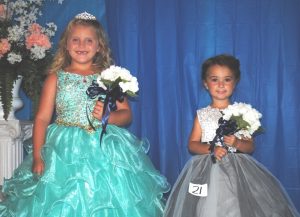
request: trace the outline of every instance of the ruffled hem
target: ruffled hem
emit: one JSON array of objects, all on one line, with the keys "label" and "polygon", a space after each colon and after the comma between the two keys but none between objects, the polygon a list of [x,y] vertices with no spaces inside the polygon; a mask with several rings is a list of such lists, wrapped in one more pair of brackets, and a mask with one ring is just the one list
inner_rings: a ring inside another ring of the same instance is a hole
[{"label": "ruffled hem", "polygon": [[65,127],[54,124],[49,127],[46,142],[41,153],[45,163],[45,173],[40,177],[34,176],[31,171],[32,158],[30,154],[15,172],[13,177],[4,183],[3,190],[8,198],[0,204],[0,216],[31,216],[40,217],[44,216],[79,217],[94,217],[99,216],[120,217],[129,216],[133,217],[162,216],[164,205],[163,194],[168,191],[170,187],[164,176],[157,171],[146,154],[149,149],[149,143],[138,139],[127,130],[111,125],[107,126],[107,134],[104,135],[101,146],[99,142],[100,129],[93,133],[88,132],[77,127]]}]

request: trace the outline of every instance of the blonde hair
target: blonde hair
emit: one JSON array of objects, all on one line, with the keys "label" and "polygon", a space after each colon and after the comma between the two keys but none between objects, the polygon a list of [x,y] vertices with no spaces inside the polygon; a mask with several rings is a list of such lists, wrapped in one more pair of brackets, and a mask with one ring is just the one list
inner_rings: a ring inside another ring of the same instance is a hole
[{"label": "blonde hair", "polygon": [[98,39],[100,49],[96,54],[94,58],[92,67],[93,71],[98,73],[107,68],[114,62],[111,56],[111,51],[109,47],[107,37],[105,32],[101,24],[96,20],[90,20],[78,19],[74,18],[76,19],[71,20],[64,31],[61,37],[58,45],[58,49],[55,54],[54,58],[51,65],[50,64],[49,73],[55,73],[60,70],[65,68],[71,64],[71,58],[67,50],[67,40],[71,33],[72,29],[76,26],[80,25],[85,26],[89,26],[94,28]]}]

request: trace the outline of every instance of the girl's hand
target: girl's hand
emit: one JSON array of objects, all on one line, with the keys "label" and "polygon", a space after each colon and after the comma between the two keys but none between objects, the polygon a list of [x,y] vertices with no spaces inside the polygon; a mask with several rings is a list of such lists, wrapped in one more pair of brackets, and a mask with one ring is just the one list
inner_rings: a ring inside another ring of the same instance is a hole
[{"label": "girl's hand", "polygon": [[228,135],[230,136],[226,136],[222,137],[224,138],[224,143],[229,146],[234,147],[236,147],[238,142],[238,141],[237,137],[233,135]]},{"label": "girl's hand", "polygon": [[33,162],[32,168],[32,172],[37,174],[40,175],[43,173],[44,169],[44,161],[40,158],[36,158],[38,159],[34,159]]},{"label": "girl's hand", "polygon": [[95,105],[94,109],[92,113],[93,117],[94,117],[99,120],[103,119],[102,118],[103,108],[104,105],[103,102],[99,101],[97,101]]},{"label": "girl's hand", "polygon": [[216,159],[220,161],[223,157],[227,155],[227,150],[224,148],[220,146],[216,146],[214,149],[214,154],[216,158]]}]

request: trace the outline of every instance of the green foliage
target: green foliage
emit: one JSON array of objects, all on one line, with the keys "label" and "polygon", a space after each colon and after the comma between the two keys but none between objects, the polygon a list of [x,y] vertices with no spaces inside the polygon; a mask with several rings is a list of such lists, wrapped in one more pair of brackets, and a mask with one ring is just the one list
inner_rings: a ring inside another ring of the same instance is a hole
[{"label": "green foliage", "polygon": [[[250,125],[250,124],[244,120],[243,121],[242,115],[238,115],[240,116],[233,116],[229,119],[232,119],[236,121],[238,128],[239,129],[237,130],[246,129],[251,126]],[[262,133],[264,133],[265,129],[264,131],[264,128],[260,126],[255,132],[256,135]]]},{"label": "green foliage", "polygon": [[[118,84],[122,81],[125,81],[120,77],[119,77],[114,81],[112,81],[103,79],[101,80],[105,86],[109,88],[109,89],[113,89],[118,86],[120,85]],[[127,93],[126,94],[131,97],[136,97],[137,95],[137,94],[129,90],[125,92]]]},{"label": "green foliage", "polygon": [[10,110],[11,112],[12,106],[12,102],[13,98],[12,94],[12,90],[15,82],[18,78],[18,73],[16,73],[17,67],[19,66],[9,64],[5,59],[1,59],[0,62],[0,99],[4,114],[3,119],[7,120]]},{"label": "green foliage", "polygon": [[34,117],[34,115],[37,110],[39,99],[43,84],[47,74],[47,70],[48,66],[52,59],[52,55],[47,55],[46,58],[36,61],[29,60],[25,61],[22,63],[23,67],[22,68],[23,72],[22,73],[23,77],[22,84],[22,88],[26,95],[31,99],[33,107],[32,111],[33,115]]},{"label": "green foliage", "polygon": [[32,102],[33,106],[33,110],[32,111],[34,115],[36,111],[41,91],[44,80],[45,80],[47,67],[51,61],[52,57],[50,53],[43,59],[34,61],[28,58],[24,60],[20,63],[12,65],[4,58],[0,59],[0,99],[4,114],[3,119],[7,120],[10,110],[11,112],[13,99],[12,92],[15,81],[21,76],[23,77],[21,86],[24,92],[29,98]]},{"label": "green foliage", "polygon": [[231,119],[235,120],[237,124],[239,130],[242,129],[247,129],[247,127],[250,127],[249,123],[244,120],[243,119],[241,115],[239,116],[232,116]]},{"label": "green foliage", "polygon": [[51,39],[55,34],[57,27],[53,22],[48,23],[44,26],[41,26],[36,20],[42,15],[41,10],[44,1],[16,1],[0,0],[1,11],[0,18],[0,98],[4,113],[4,118],[6,121],[12,108],[12,102],[13,98],[12,93],[15,81],[21,76],[23,77],[22,82],[22,88],[27,96],[32,100],[34,109],[33,108],[33,113],[35,113],[41,88],[45,77],[45,71],[52,57],[51,50]]}]

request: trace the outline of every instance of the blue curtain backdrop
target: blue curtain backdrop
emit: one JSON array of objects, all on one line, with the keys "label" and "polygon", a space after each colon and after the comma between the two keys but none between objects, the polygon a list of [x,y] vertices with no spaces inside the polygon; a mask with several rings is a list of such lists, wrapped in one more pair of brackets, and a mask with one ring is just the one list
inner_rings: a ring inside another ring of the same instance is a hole
[{"label": "blue curtain backdrop", "polygon": [[300,0],[157,0],[146,1],[134,0],[106,0],[106,10],[108,29],[114,53],[118,64],[128,68],[138,76],[141,87],[139,101],[132,103],[134,119],[131,129],[139,136],[148,138],[152,144],[150,155],[156,165],[169,180],[173,184],[183,166],[191,156],[187,150],[187,141],[193,122],[196,109],[207,105],[210,101],[209,96],[200,83],[199,68],[202,62],[208,57],[222,53],[229,53],[238,57],[241,62],[242,78],[232,100],[250,103],[263,113],[263,124],[266,131],[256,139],[257,146],[254,157],[265,165],[282,183],[292,198],[296,206],[300,211],[300,116],[299,112],[300,104],[299,90],[300,80],[299,66],[300,60]]},{"label": "blue curtain backdrop", "polygon": [[[200,83],[199,68],[205,59],[214,55],[222,53],[230,53],[239,58],[241,62],[242,78],[233,97],[233,101],[250,103],[263,113],[263,125],[266,132],[256,138],[256,150],[253,156],[268,168],[281,182],[300,211],[300,116],[299,112],[300,100],[298,88],[300,84],[299,66],[300,62],[300,0],[149,0],[145,1],[137,0],[106,0],[106,17],[102,17],[102,21],[107,23],[106,27],[109,35],[112,48],[117,64],[127,68],[138,77],[140,85],[140,91],[138,99],[131,103],[134,114],[134,119],[130,128],[137,136],[147,138],[151,142],[150,156],[156,166],[168,179],[173,184],[184,165],[191,156],[187,149],[187,141],[192,125],[196,109],[205,106],[210,103],[210,98]],[[84,10],[102,16],[104,2],[96,1],[64,0],[63,6],[53,11],[48,11],[60,28],[64,27],[66,22],[78,12]],[[47,7],[54,7],[52,1]]]}]

